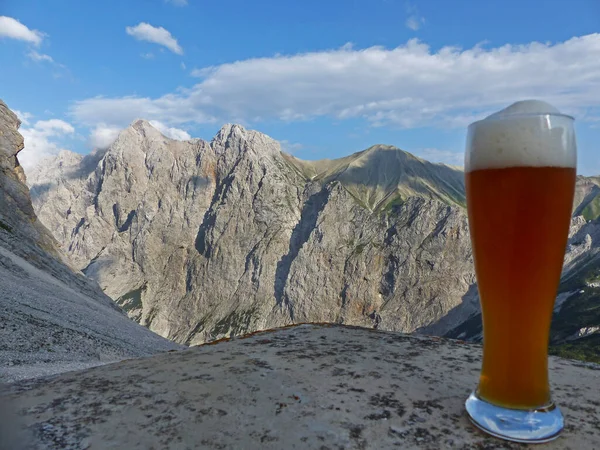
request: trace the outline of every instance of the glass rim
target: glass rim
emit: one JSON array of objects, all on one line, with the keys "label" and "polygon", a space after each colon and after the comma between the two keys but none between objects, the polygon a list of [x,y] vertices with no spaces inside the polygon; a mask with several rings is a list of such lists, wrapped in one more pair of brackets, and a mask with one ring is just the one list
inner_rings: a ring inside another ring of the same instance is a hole
[{"label": "glass rim", "polygon": [[489,116],[483,119],[478,120],[471,123],[468,127],[469,128],[482,122],[489,121],[498,121],[512,119],[518,119],[540,117],[556,117],[569,119],[572,122],[576,121],[574,117],[570,115],[562,113],[547,113],[540,112],[536,113],[522,113],[512,114],[501,116]]}]

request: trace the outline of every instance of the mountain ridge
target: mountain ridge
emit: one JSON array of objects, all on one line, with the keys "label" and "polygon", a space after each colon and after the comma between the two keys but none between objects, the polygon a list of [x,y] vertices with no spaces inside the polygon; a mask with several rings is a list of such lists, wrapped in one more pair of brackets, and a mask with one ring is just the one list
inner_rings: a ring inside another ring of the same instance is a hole
[{"label": "mountain ridge", "polygon": [[[33,199],[43,218],[53,224],[54,233],[88,276],[96,280],[135,319],[175,341],[193,344],[251,331],[302,322],[335,322],[399,331],[441,335],[476,340],[481,338],[479,306],[466,217],[463,171],[441,164],[433,164],[391,146],[376,146],[336,160],[303,161],[282,151],[280,145],[267,135],[227,123],[210,142],[197,139],[176,142],[164,136],[153,140],[129,127],[106,152],[73,160],[75,173],[92,173],[81,168],[84,158],[97,163],[94,173],[74,180],[68,176],[53,187],[50,202],[41,194]],[[573,208],[574,215],[562,286],[568,285],[568,278],[582,271],[596,255],[593,225],[598,179],[579,176]],[[567,322],[590,301],[562,292],[559,297],[570,315],[557,315],[553,341],[558,345],[584,329],[594,330],[595,320]],[[79,222],[63,226],[56,207],[63,211],[78,211]],[[37,193],[45,177],[33,177],[32,192]],[[46,163],[46,175],[51,172],[60,179],[61,171]],[[165,260],[161,268],[147,266]]]},{"label": "mountain ridge", "polygon": [[[406,194],[385,209],[380,202],[397,193],[401,178],[389,177],[385,190],[377,189],[377,178],[366,191],[353,189],[353,178],[345,168],[311,181],[271,137],[234,124],[225,125],[212,140],[173,141],[161,135],[157,140],[144,135],[151,123],[135,121],[99,159],[93,172],[82,171],[78,161],[72,168],[59,167],[60,162],[47,163],[30,177],[36,208],[80,269],[93,279],[135,319],[177,342],[197,343],[227,335],[302,321],[334,321],[410,331],[445,313],[468,288],[468,280],[472,279],[464,210],[436,192],[444,186],[436,172],[421,185],[414,180],[430,167],[440,168],[393,147],[383,153],[376,148],[363,154],[369,164],[352,165],[353,171],[385,164],[387,155],[403,158],[416,165],[406,173]],[[431,278],[448,280],[446,292],[430,280],[413,293],[408,287]],[[462,184],[462,172],[444,166],[441,170],[453,173]],[[445,245],[458,249],[457,254],[443,253]],[[429,306],[419,313],[420,296]],[[456,261],[456,274],[448,268]],[[49,179],[57,180],[46,189]]]}]

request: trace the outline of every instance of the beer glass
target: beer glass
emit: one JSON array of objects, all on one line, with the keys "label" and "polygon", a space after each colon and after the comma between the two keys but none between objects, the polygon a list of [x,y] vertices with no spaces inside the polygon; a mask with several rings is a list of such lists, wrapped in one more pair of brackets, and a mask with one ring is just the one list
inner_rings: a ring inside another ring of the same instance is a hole
[{"label": "beer glass", "polygon": [[520,102],[469,126],[465,157],[465,179],[469,225],[483,320],[483,362],[478,387],[466,401],[466,409],[474,424],[489,434],[516,442],[545,442],[556,438],[563,427],[563,416],[550,397],[547,363],[550,325],[568,237],[576,177],[576,144],[572,118],[563,114],[547,103],[536,101]]}]

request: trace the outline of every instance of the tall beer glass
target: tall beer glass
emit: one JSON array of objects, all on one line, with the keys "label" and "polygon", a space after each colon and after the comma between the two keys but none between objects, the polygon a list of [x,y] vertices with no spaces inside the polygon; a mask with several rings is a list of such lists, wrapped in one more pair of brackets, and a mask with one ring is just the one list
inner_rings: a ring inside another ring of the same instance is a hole
[{"label": "tall beer glass", "polygon": [[467,400],[466,409],[475,425],[492,435],[517,442],[544,442],[556,438],[563,427],[563,416],[550,397],[547,360],[550,324],[568,236],[576,176],[576,144],[572,117],[564,115],[547,103],[536,101],[520,102],[469,126],[465,158],[465,176],[469,224],[483,320],[483,363],[478,387]]}]

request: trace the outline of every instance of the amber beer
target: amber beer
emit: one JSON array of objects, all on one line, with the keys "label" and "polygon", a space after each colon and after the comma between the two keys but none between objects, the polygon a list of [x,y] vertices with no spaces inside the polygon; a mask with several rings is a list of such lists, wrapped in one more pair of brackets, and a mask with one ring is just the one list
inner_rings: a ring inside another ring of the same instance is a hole
[{"label": "amber beer", "polygon": [[483,320],[483,360],[478,388],[465,400],[465,408],[472,422],[478,427],[491,435],[512,441],[526,443],[543,443],[556,438],[564,427],[564,419],[559,407],[552,401],[549,387],[547,356],[550,326],[567,240],[575,185],[576,147],[573,118],[562,114],[553,106],[541,101],[528,100],[516,103],[469,126],[465,156],[465,178],[469,224]]},{"label": "amber beer", "polygon": [[484,337],[484,352],[478,392],[480,397],[494,404],[508,408],[529,409],[542,407],[550,402],[547,361],[550,322],[560,277],[569,228],[576,173],[573,167],[528,167],[524,166],[472,170],[466,173],[466,187],[470,229],[483,317]]}]

